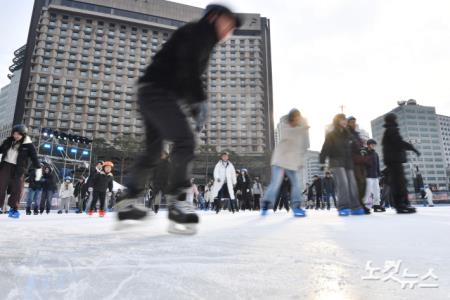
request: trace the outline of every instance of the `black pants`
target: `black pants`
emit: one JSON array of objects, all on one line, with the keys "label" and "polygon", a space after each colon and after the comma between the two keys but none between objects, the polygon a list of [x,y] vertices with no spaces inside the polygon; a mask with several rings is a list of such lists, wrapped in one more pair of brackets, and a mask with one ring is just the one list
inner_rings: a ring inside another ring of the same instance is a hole
[{"label": "black pants", "polygon": [[10,195],[8,200],[8,204],[12,209],[17,209],[24,190],[24,175],[16,176],[16,165],[5,162],[0,163],[0,209],[4,208],[3,207],[7,192],[9,189]]},{"label": "black pants", "polygon": [[316,207],[314,208],[319,209],[324,208],[322,201],[322,195],[320,194],[316,194],[315,199],[316,197]]},{"label": "black pants", "polygon": [[41,215],[44,211],[44,210],[48,213],[50,212],[51,208],[51,202],[55,191],[51,190],[43,190],[41,196],[40,207],[40,211]]},{"label": "black pants", "polygon": [[100,210],[104,210],[105,208],[106,192],[93,191],[93,197],[90,209],[93,210],[96,208],[97,201],[100,200]]},{"label": "black pants", "polygon": [[253,197],[253,209],[256,210],[260,210],[260,203],[261,195],[259,194],[254,194]]},{"label": "black pants", "polygon": [[391,191],[392,199],[393,203],[390,203],[396,208],[402,207],[411,205],[408,199],[407,182],[404,172],[403,164],[399,163],[394,164],[385,165],[387,166],[389,185]]},{"label": "black pants", "polygon": [[171,152],[171,160],[168,183],[167,194],[174,194],[179,193],[184,189],[190,187],[190,165],[194,157],[195,141],[193,133],[186,116],[181,109],[177,101],[177,97],[170,92],[153,86],[149,84],[139,88],[138,95],[138,102],[145,126],[146,134],[146,149],[136,161],[135,164],[130,171],[131,175],[126,183],[130,196],[135,196],[143,191],[150,172],[156,165],[160,158],[164,140],[173,142],[173,146]]},{"label": "black pants", "polygon": [[274,206],[274,211],[278,210],[276,209],[280,209],[280,210],[284,207],[288,212],[289,210],[289,203],[290,195],[288,194],[284,194],[283,192],[277,199]]},{"label": "black pants", "polygon": [[365,207],[364,198],[366,190],[366,177],[367,172],[366,167],[365,165],[355,164],[354,169],[354,174],[358,189],[358,198],[359,202],[362,207]]}]

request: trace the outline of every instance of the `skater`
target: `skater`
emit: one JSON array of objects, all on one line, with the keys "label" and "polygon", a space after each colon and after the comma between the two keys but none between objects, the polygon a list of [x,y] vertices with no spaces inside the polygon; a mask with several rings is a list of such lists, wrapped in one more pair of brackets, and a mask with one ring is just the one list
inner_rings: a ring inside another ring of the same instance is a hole
[{"label": "skater", "polygon": [[310,183],[306,183],[306,187],[302,194],[307,196],[307,202],[306,209],[313,209],[314,207],[314,202],[315,204],[314,197],[314,192],[313,187]]},{"label": "skater", "polygon": [[31,163],[32,168],[36,169],[35,180],[39,181],[42,173],[41,166],[36,153],[36,150],[30,138],[27,134],[28,131],[26,126],[22,125],[15,125],[12,129],[11,136],[4,140],[0,147],[1,160],[0,165],[0,210],[4,206],[7,190],[9,191],[10,196],[8,200],[8,205],[11,207],[7,215],[12,218],[19,218],[20,214],[18,210],[19,202],[24,190],[25,176]]},{"label": "skater", "polygon": [[39,214],[39,208],[42,191],[42,185],[41,180],[37,181],[36,180],[36,170],[34,169],[30,170],[27,182],[28,182],[28,193],[27,198],[26,213],[27,215],[31,215],[31,211],[33,203],[34,201],[33,212],[34,216]]},{"label": "skater", "polygon": [[321,178],[317,175],[314,175],[313,178],[312,188],[314,189],[315,199],[315,210],[324,209],[324,206],[322,202],[322,182]]},{"label": "skater", "polygon": [[353,139],[347,128],[347,120],[344,114],[339,114],[334,117],[333,122],[334,129],[327,134],[320,155],[320,163],[325,164],[326,158],[329,158],[329,167],[336,181],[338,197],[338,216],[360,215],[364,215],[365,213],[364,209],[362,208],[358,199],[358,190],[353,169],[352,150]]},{"label": "skater", "polygon": [[70,176],[66,176],[63,183],[61,185],[59,192],[59,196],[61,200],[60,207],[58,214],[62,214],[64,210],[66,214],[67,214],[70,208],[71,201],[74,194],[74,189],[72,181],[72,179]]},{"label": "skater", "polygon": [[389,113],[384,117],[385,125],[384,123],[385,130],[382,142],[384,163],[387,168],[389,176],[389,185],[391,189],[394,207],[399,214],[404,214],[415,213],[416,209],[410,205],[407,188],[407,181],[404,172],[403,163],[407,162],[406,150],[415,152],[417,156],[420,156],[420,152],[412,145],[404,140],[400,134],[397,121],[397,116],[393,113]]},{"label": "skater", "polygon": [[323,199],[327,207],[327,210],[330,210],[330,197],[332,197],[334,205],[337,209],[337,206],[335,192],[336,188],[335,187],[335,183],[334,179],[329,171],[326,171],[325,176],[322,181],[323,183]]},{"label": "skater", "polygon": [[210,209],[211,201],[211,194],[212,182],[210,181],[208,181],[206,185],[204,187],[204,191],[203,196],[204,194],[205,205],[204,205],[205,210],[206,210]]},{"label": "skater", "polygon": [[241,198],[240,207],[241,210],[245,211],[246,209],[250,210],[252,209],[252,205],[251,182],[247,169],[243,168],[240,172],[239,176],[237,178],[237,183],[236,188]]},{"label": "skater", "polygon": [[160,155],[164,139],[173,143],[171,154],[171,168],[169,174],[169,183],[166,196],[168,203],[170,226],[169,231],[176,233],[184,233],[193,234],[199,219],[192,206],[186,202],[186,192],[190,185],[189,166],[194,158],[195,138],[186,115],[188,111],[195,120],[195,128],[197,132],[201,131],[206,120],[206,102],[207,98],[203,88],[202,75],[207,67],[209,59],[214,47],[218,42],[223,41],[241,24],[240,19],[226,7],[219,5],[208,5],[200,20],[185,25],[176,30],[158,53],[153,57],[152,62],[138,82],[138,102],[146,128],[146,152],[137,161],[127,184],[127,195],[128,201],[119,206],[118,220],[141,220],[147,216],[147,210],[140,208],[134,204],[134,200],[143,190],[149,172],[155,165]]},{"label": "skater", "polygon": [[88,213],[93,199],[93,189],[94,179],[96,174],[100,174],[102,172],[104,160],[101,160],[96,163],[95,168],[91,168],[87,182],[88,190],[89,195],[88,196],[87,202],[85,206],[86,211],[84,212]]},{"label": "skater", "polygon": [[191,180],[191,186],[188,190],[186,194],[186,201],[193,206],[197,206],[194,204],[198,202],[198,198],[199,192],[197,185],[195,184],[195,180],[193,177]]},{"label": "skater", "polygon": [[286,174],[289,179],[291,184],[291,206],[295,217],[305,217],[306,213],[301,207],[301,198],[299,174],[299,170],[304,164],[304,159],[306,151],[309,145],[306,138],[308,128],[306,122],[302,117],[299,110],[293,108],[287,116],[283,116],[281,124],[281,135],[279,144],[275,148],[272,157],[271,166],[272,164],[271,182],[263,198],[261,214],[263,216],[267,215],[269,209],[274,203],[279,192],[283,179]]},{"label": "skater", "polygon": [[388,172],[386,168],[381,171],[380,186],[381,195],[381,199],[380,206],[384,208],[388,208],[392,207],[392,202],[393,204],[392,197],[391,188],[389,187],[388,176]]},{"label": "skater", "polygon": [[114,165],[111,161],[105,161],[103,164],[102,171],[94,175],[93,184],[92,189],[93,187],[93,196],[92,201],[88,215],[92,216],[96,207],[97,201],[100,200],[99,217],[104,217],[106,213],[105,212],[105,204],[106,196],[112,197],[113,187],[113,183],[114,179],[113,178],[112,169]]},{"label": "skater", "polygon": [[434,206],[433,199],[433,195],[432,191],[429,186],[430,185],[425,185],[424,187],[425,195],[426,193],[425,198],[427,201],[427,203],[424,203],[424,206],[428,205],[428,207],[432,207]]},{"label": "skater", "polygon": [[[366,172],[367,175],[366,194],[364,198],[366,207],[372,207],[375,212],[385,212],[385,208],[381,206],[381,195],[379,182],[379,178],[381,175],[379,159],[377,152],[375,151],[375,147],[377,144],[375,140],[369,139],[367,142],[367,157],[369,161]],[[373,206],[370,200],[372,198],[373,200]]]},{"label": "skater", "polygon": [[289,206],[290,198],[291,184],[289,180],[288,176],[284,175],[283,181],[280,188],[279,196],[278,196],[273,208],[274,212],[278,209],[277,208],[281,210],[284,207],[288,213],[289,209],[290,205]]},{"label": "skater", "polygon": [[260,205],[261,197],[263,196],[264,190],[263,192],[263,187],[258,176],[256,176],[254,180],[254,182],[252,186],[253,202],[253,209],[256,210],[260,210]]},{"label": "skater", "polygon": [[237,208],[234,191],[234,187],[237,183],[236,173],[233,164],[229,160],[229,153],[224,151],[221,155],[221,159],[216,165],[214,171],[214,183],[212,191],[212,195],[214,198],[216,213],[219,213],[221,206],[221,202],[224,198],[228,201],[229,209],[234,213],[236,208]]},{"label": "skater", "polygon": [[57,191],[57,179],[52,169],[49,165],[45,165],[43,169],[43,173],[41,181],[42,181],[42,192],[40,204],[40,214],[42,215],[44,211],[45,210],[47,214],[49,214],[51,209],[52,202],[53,196]]},{"label": "skater", "polygon": [[355,178],[357,184],[359,197],[358,198],[361,206],[364,210],[365,214],[370,214],[370,208],[366,207],[364,202],[365,198],[366,190],[366,170],[368,162],[367,154],[367,150],[364,146],[365,141],[361,138],[360,134],[357,130],[356,118],[352,116],[347,119],[347,123],[348,129],[353,139],[352,146],[352,151],[353,167]]},{"label": "skater", "polygon": [[82,213],[86,208],[86,203],[88,196],[89,198],[88,186],[86,182],[85,176],[81,176],[75,186],[74,191],[74,196],[77,200],[78,204],[78,208],[76,212],[77,213]]}]

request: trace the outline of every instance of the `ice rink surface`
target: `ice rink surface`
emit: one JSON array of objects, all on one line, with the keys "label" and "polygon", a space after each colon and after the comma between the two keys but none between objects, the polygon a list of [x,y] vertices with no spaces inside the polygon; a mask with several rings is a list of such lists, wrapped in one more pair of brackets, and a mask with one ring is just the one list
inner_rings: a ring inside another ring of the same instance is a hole
[{"label": "ice rink surface", "polygon": [[166,233],[167,222],[165,211],[148,221],[145,226],[117,232],[113,230],[114,215],[110,214],[104,219],[73,214],[64,215],[23,216],[17,221],[0,214],[0,299],[245,299],[384,299],[450,299],[450,206],[431,208],[420,208],[416,215],[397,215],[392,211],[382,214],[339,218],[334,211],[310,211],[307,218],[295,219],[284,211],[278,211],[262,219],[257,212],[223,213],[202,212],[199,233],[195,236],[177,236]]}]

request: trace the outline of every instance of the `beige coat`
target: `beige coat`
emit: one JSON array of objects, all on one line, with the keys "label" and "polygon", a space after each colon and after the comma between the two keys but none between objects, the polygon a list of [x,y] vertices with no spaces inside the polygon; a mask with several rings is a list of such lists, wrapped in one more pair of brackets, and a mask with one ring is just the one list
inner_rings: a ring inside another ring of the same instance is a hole
[{"label": "beige coat", "polygon": [[286,117],[282,119],[279,144],[276,146],[272,156],[272,160],[271,164],[285,169],[297,171],[305,165],[305,156],[306,152],[309,147],[308,128],[309,128],[305,120],[300,126],[292,127],[287,123],[287,119]]}]

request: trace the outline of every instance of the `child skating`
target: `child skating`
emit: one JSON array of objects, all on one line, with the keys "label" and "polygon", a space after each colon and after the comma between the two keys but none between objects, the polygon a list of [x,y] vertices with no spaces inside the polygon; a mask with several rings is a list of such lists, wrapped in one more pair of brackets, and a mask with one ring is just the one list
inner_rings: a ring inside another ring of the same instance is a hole
[{"label": "child skating", "polygon": [[60,208],[58,212],[58,214],[62,214],[64,210],[66,214],[67,214],[70,208],[70,204],[72,199],[74,195],[74,189],[72,181],[72,179],[70,176],[66,176],[64,181],[61,185],[59,192],[60,200],[61,198]]},{"label": "child skating", "polygon": [[99,214],[100,218],[105,216],[105,203],[106,197],[108,192],[111,197],[113,190],[113,173],[112,175],[113,162],[107,161],[103,163],[102,171],[94,175],[93,182],[93,197],[92,201],[88,215],[92,216],[96,207],[97,201],[100,200],[100,205]]}]

